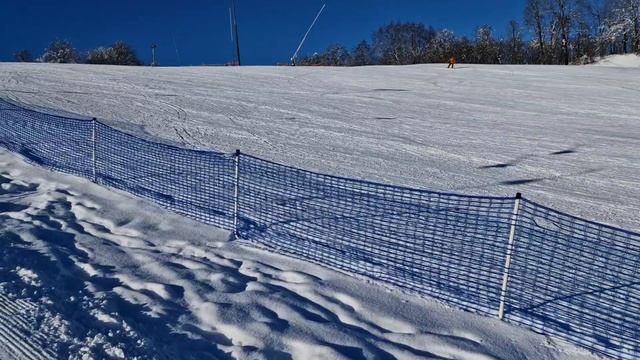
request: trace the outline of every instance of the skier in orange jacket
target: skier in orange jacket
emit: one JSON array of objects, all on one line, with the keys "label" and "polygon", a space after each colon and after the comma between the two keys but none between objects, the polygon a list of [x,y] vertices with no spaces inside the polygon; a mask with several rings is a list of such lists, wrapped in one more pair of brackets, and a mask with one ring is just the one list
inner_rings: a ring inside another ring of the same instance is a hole
[{"label": "skier in orange jacket", "polygon": [[455,63],[456,65],[456,60],[454,56],[453,56],[449,59],[449,63],[448,68],[454,69]]}]

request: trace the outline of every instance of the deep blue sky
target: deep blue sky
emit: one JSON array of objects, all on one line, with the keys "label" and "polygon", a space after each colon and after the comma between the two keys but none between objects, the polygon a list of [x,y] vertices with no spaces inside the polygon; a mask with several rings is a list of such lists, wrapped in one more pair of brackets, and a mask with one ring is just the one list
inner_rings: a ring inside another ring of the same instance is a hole
[{"label": "deep blue sky", "polygon": [[[192,65],[225,63],[234,59],[229,27],[228,0],[0,0],[0,60],[9,61],[17,50],[28,49],[37,57],[53,38],[69,39],[81,51],[122,40],[131,43],[145,62],[150,62],[150,44],[155,43],[159,46],[158,61],[163,65]],[[477,27],[484,24],[491,24],[498,33],[503,33],[509,20],[514,19],[521,22],[524,0],[460,0],[456,1],[426,0],[236,0],[243,62],[247,64],[271,64],[287,62],[322,3],[327,2],[327,8],[302,51],[302,55],[324,50],[329,45],[339,43],[351,47],[363,39],[369,39],[372,32],[380,26],[392,21],[419,21],[438,29],[447,28],[459,35],[472,35]],[[176,53],[177,46],[180,62]]]}]

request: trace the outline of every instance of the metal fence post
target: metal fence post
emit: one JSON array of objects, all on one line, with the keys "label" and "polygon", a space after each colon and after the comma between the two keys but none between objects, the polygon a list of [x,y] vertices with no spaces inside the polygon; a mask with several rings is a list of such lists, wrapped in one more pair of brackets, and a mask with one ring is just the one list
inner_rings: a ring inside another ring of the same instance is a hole
[{"label": "metal fence post", "polygon": [[509,272],[512,260],[513,251],[514,249],[517,220],[519,213],[522,196],[521,193],[517,193],[515,198],[515,202],[511,220],[511,225],[505,261],[503,279],[500,298],[500,303],[498,316],[500,320],[504,319],[507,292],[509,279]]},{"label": "metal fence post", "polygon": [[93,117],[92,122],[92,180],[95,184],[97,182],[96,161],[96,127],[97,119]]},{"label": "metal fence post", "polygon": [[239,192],[240,170],[240,154],[241,154],[240,150],[236,150],[234,157],[235,163],[235,171],[234,194],[234,204],[233,225],[234,239],[239,239],[238,223],[239,225]]}]

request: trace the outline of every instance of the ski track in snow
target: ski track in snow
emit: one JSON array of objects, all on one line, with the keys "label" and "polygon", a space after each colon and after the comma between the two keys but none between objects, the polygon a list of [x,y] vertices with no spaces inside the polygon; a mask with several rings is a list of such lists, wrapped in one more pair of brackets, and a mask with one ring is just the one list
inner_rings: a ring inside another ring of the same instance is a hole
[{"label": "ski track in snow", "polygon": [[24,300],[14,300],[5,296],[0,293],[0,358],[8,360],[13,359],[27,359],[31,360],[50,359],[54,359],[54,357],[44,346],[45,341],[40,334],[30,334],[32,329],[28,316],[24,315],[34,310],[36,305]]},{"label": "ski track in snow", "polygon": [[239,147],[243,152],[288,165],[331,174],[442,191],[484,195],[511,196],[520,191],[530,199],[565,212],[640,232],[640,100],[640,69],[587,66],[488,66],[461,64],[454,72],[441,65],[351,68],[261,67],[229,68],[148,68],[39,64],[0,64],[0,96],[36,107],[98,117],[119,128],[145,137],[195,148],[232,152]]},{"label": "ski track in snow", "polygon": [[57,358],[80,359],[407,359],[588,359],[592,356],[567,344],[492,319],[458,311],[434,302],[391,291],[324,268],[227,241],[228,233],[181,217],[118,191],[102,188],[85,180],[50,172],[26,164],[15,155],[0,150],[0,359],[36,359]]}]

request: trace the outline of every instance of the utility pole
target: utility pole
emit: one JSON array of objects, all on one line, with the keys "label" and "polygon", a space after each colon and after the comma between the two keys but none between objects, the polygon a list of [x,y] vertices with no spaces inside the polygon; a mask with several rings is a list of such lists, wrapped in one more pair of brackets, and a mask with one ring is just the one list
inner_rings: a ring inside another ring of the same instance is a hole
[{"label": "utility pole", "polygon": [[239,39],[238,28],[236,12],[235,0],[231,0],[231,6],[232,20],[233,36],[235,41],[236,53],[237,62],[238,66],[241,66],[241,61],[240,48]]},{"label": "utility pole", "polygon": [[156,53],[157,45],[153,44],[152,46],[151,44],[152,56],[152,62],[151,66],[153,67],[157,66],[156,59]]}]

